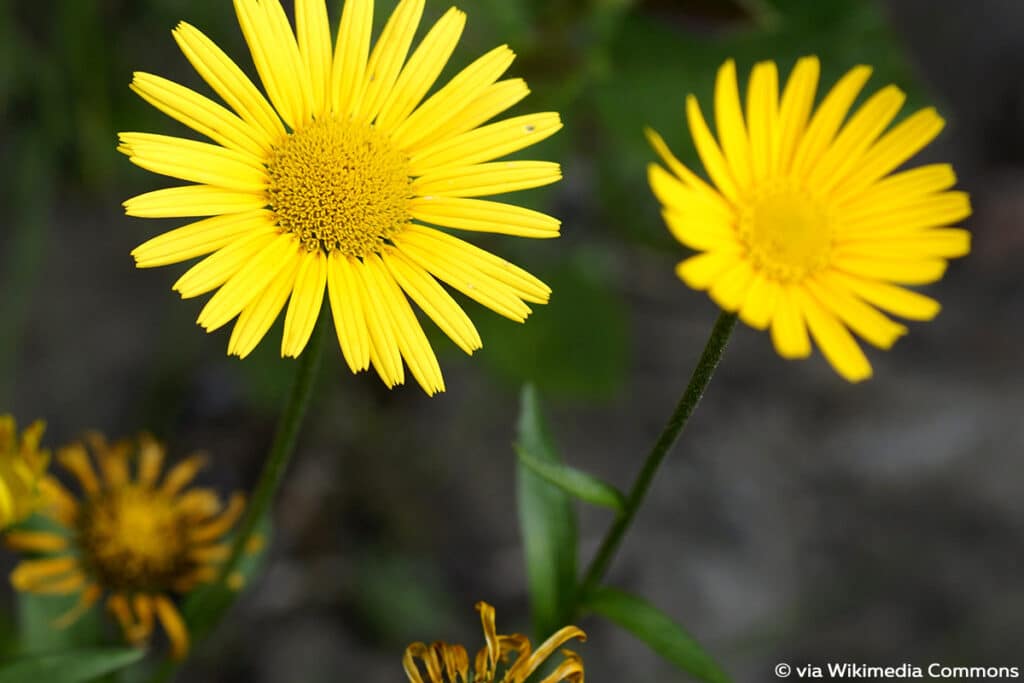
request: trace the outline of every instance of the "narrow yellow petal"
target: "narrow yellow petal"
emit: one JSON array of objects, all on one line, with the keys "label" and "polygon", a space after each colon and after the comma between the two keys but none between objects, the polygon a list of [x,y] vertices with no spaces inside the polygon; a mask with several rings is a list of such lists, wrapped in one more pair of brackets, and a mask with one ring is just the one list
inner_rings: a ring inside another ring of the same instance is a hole
[{"label": "narrow yellow petal", "polygon": [[362,307],[365,314],[370,341],[369,353],[371,361],[384,383],[390,388],[404,383],[404,370],[401,357],[401,353],[390,316],[390,310],[385,301],[385,294],[377,280],[376,271],[364,261],[352,270],[362,282],[362,293],[365,297]]},{"label": "narrow yellow petal", "polygon": [[202,454],[194,454],[184,459],[172,467],[168,472],[160,488],[160,493],[169,497],[175,496],[183,490],[207,464],[207,457]]},{"label": "narrow yellow petal", "polygon": [[810,355],[811,351],[810,342],[803,312],[797,300],[794,286],[783,285],[779,291],[774,314],[771,325],[771,335],[774,347],[782,358],[793,359],[804,358]]},{"label": "narrow yellow petal", "polygon": [[68,549],[68,539],[64,536],[50,532],[34,531],[8,531],[4,537],[4,541],[9,548],[20,552],[41,553],[54,553]]},{"label": "narrow yellow petal", "polygon": [[144,133],[121,133],[119,150],[128,155],[131,162],[152,172],[196,183],[210,185],[230,190],[259,193],[267,187],[268,179],[263,159],[252,154],[202,142],[169,136]]},{"label": "narrow yellow petal", "polygon": [[66,575],[41,582],[32,586],[31,592],[43,595],[69,595],[81,591],[87,582],[86,576],[81,569],[78,569]]},{"label": "narrow yellow petal", "polygon": [[947,190],[956,184],[956,176],[951,164],[930,164],[894,174],[870,185],[867,189],[851,194],[847,194],[842,202],[836,202],[842,209],[844,214],[869,214],[878,207],[885,207],[885,211],[919,201],[925,196]]},{"label": "narrow yellow petal", "polygon": [[812,118],[803,137],[798,143],[792,166],[792,174],[801,176],[807,173],[818,161],[824,151],[829,147],[854,101],[871,75],[871,68],[863,65],[856,67],[843,76],[826,96]]},{"label": "narrow yellow petal", "polygon": [[18,591],[33,591],[37,586],[69,572],[76,570],[79,566],[78,559],[72,556],[62,556],[49,558],[23,561],[17,565],[10,575],[11,585]]},{"label": "narrow yellow petal", "polygon": [[337,336],[344,358],[354,374],[369,368],[371,342],[367,322],[367,317],[363,310],[363,304],[367,299],[362,281],[355,269],[362,267],[361,263],[353,257],[344,256],[335,251],[328,256],[327,279],[328,293]]},{"label": "narrow yellow petal", "polygon": [[192,298],[213,290],[222,285],[247,264],[260,251],[275,239],[277,229],[272,226],[255,226],[248,234],[220,249],[193,266],[176,281],[172,288],[184,298]]},{"label": "narrow yellow petal", "polygon": [[382,105],[374,125],[389,130],[393,129],[411,113],[431,88],[452,55],[465,26],[466,14],[452,6],[431,29],[409,59]]},{"label": "narrow yellow petal", "polygon": [[906,97],[905,93],[891,84],[874,94],[853,114],[815,166],[811,170],[807,182],[819,192],[828,193],[850,175],[860,172],[864,154],[869,147],[889,125],[902,107]]},{"label": "narrow yellow petal", "polygon": [[939,258],[950,259],[964,256],[970,252],[970,232],[959,228],[947,228],[921,231],[917,233],[886,235],[855,241],[843,242],[836,247],[835,254],[840,259],[848,256],[860,258],[875,257],[890,260],[918,260],[922,258]]},{"label": "narrow yellow petal", "polygon": [[478,332],[467,314],[437,281],[429,273],[403,254],[400,249],[388,248],[384,250],[383,259],[391,274],[402,288],[416,303],[462,350],[471,355],[475,350],[482,347],[482,342]]},{"label": "narrow yellow petal", "polygon": [[871,366],[862,350],[846,328],[841,324],[833,314],[827,311],[815,297],[802,289],[798,288],[791,291],[798,296],[797,303],[806,319],[808,328],[818,347],[826,359],[841,377],[851,382],[859,382],[870,378],[872,374]]},{"label": "narrow yellow petal", "polygon": [[227,350],[228,354],[243,358],[247,357],[264,337],[284,307],[292,291],[300,262],[300,258],[291,258],[255,297],[242,309],[232,331]]},{"label": "narrow yellow petal", "polygon": [[457,164],[461,166],[470,165],[493,160],[537,143],[561,129],[562,123],[557,113],[547,112],[514,117],[455,136],[421,149],[411,156],[409,166],[410,176],[421,176],[443,167]]},{"label": "narrow yellow petal", "polygon": [[855,296],[835,281],[827,278],[819,277],[808,279],[805,284],[810,292],[825,309],[867,342],[879,348],[888,349],[902,336],[908,331],[905,326],[893,321]]},{"label": "narrow yellow petal", "polygon": [[655,195],[665,207],[684,213],[696,213],[703,216],[711,216],[716,223],[725,222],[731,224],[735,222],[735,210],[723,201],[720,195],[710,194],[687,183],[682,182],[677,177],[670,174],[660,166],[652,163],[648,165],[648,178],[651,188]]},{"label": "narrow yellow petal", "polygon": [[344,6],[336,42],[331,74],[331,111],[340,114],[349,114],[354,111],[354,107],[365,83],[365,73],[372,31],[374,1],[370,0],[346,0]]},{"label": "narrow yellow petal", "polygon": [[182,660],[187,654],[189,647],[189,636],[186,624],[177,609],[165,595],[154,595],[153,602],[156,614],[171,643],[171,655],[173,659]]},{"label": "narrow yellow petal", "polygon": [[217,94],[221,96],[243,120],[263,131],[268,140],[277,140],[285,134],[285,128],[272,107],[244,73],[214,42],[193,26],[182,21],[173,31],[173,35],[183,53],[199,74]]},{"label": "narrow yellow petal", "polygon": [[233,191],[206,185],[189,185],[162,189],[142,194],[127,200],[123,204],[127,215],[144,218],[168,218],[209,216],[254,210],[264,208],[267,203],[262,193]]},{"label": "narrow yellow petal", "polygon": [[407,231],[394,240],[397,247],[405,255],[434,276],[481,304],[502,315],[518,322],[523,322],[529,315],[531,310],[511,288],[478,269],[473,267],[458,259],[455,253],[421,239],[411,238]]},{"label": "narrow yellow petal", "polygon": [[748,187],[753,179],[750,155],[750,145],[745,126],[738,88],[735,61],[729,58],[717,71],[714,94],[715,124],[722,151],[734,181],[741,187]]},{"label": "narrow yellow petal", "polygon": [[262,128],[245,121],[227,109],[191,89],[159,76],[135,71],[130,88],[146,101],[169,116],[216,142],[228,148],[262,157],[268,152],[273,141]]},{"label": "narrow yellow petal", "polygon": [[508,69],[516,55],[506,46],[502,45],[483,55],[457,74],[444,86],[424,102],[397,126],[393,135],[394,143],[404,149],[413,150],[425,139],[477,99]]},{"label": "narrow yellow petal", "polygon": [[327,258],[321,250],[303,255],[286,314],[281,349],[281,357],[298,357],[307,344],[320,314],[325,293],[327,277]]},{"label": "narrow yellow petal", "polygon": [[774,136],[775,148],[773,156],[775,163],[773,170],[783,175],[789,171],[796,148],[804,133],[814,104],[820,70],[820,63],[817,57],[803,57],[797,61],[784,89],[780,103],[779,114],[778,134]]},{"label": "narrow yellow petal", "polygon": [[226,324],[243,310],[271,281],[291,261],[301,258],[301,248],[291,234],[283,233],[278,235],[270,235],[258,244],[258,248],[249,253],[236,270],[204,307],[196,322],[209,332]]},{"label": "narrow yellow petal", "polygon": [[723,154],[708,127],[695,96],[688,94],[686,102],[687,118],[691,134],[699,156],[711,180],[722,194],[731,201],[736,201],[739,195],[734,178]]},{"label": "narrow yellow petal", "polygon": [[969,216],[972,212],[969,195],[965,192],[949,191],[912,199],[900,205],[879,205],[871,206],[863,205],[861,212],[847,211],[842,214],[837,230],[837,236],[842,241],[876,237],[887,233],[904,234],[929,228],[956,224]]},{"label": "narrow yellow petal", "polygon": [[[422,132],[426,135],[420,141],[408,148],[411,154],[418,154],[422,148],[436,145],[475,130],[501,113],[512,107],[526,97],[530,91],[524,80],[520,78],[501,80],[489,86],[465,106],[458,109],[450,115],[439,117],[429,126],[424,126]],[[547,134],[552,134],[557,128]]]},{"label": "narrow yellow petal", "polygon": [[366,70],[366,83],[364,92],[355,111],[357,116],[371,122],[376,116],[385,100],[390,94],[407,55],[422,16],[425,0],[401,0],[386,23],[370,55]]},{"label": "narrow yellow petal", "polygon": [[774,316],[781,289],[781,285],[776,281],[757,275],[751,283],[738,312],[740,319],[755,329],[764,330],[768,328]]},{"label": "narrow yellow petal", "polygon": [[864,155],[856,169],[835,191],[835,201],[841,201],[859,192],[901,165],[937,137],[944,127],[944,121],[932,107],[917,112],[895,126],[878,140]]},{"label": "narrow yellow petal", "polygon": [[560,165],[554,162],[532,161],[504,161],[465,166],[451,167],[428,174],[414,180],[410,188],[412,193],[421,196],[475,197],[506,193],[543,186],[559,181],[562,177]]},{"label": "narrow yellow petal", "polygon": [[444,391],[445,387],[439,364],[422,328],[404,294],[378,255],[373,255],[364,260],[364,266],[376,281],[382,304],[387,308],[398,346],[414,377],[426,393],[431,396]]},{"label": "narrow yellow petal", "polygon": [[546,214],[518,206],[485,200],[453,197],[419,197],[411,200],[408,205],[409,214],[416,219],[433,224],[470,231],[487,232],[534,238],[553,238],[559,235],[560,221]]},{"label": "narrow yellow petal", "polygon": [[739,260],[732,266],[719,275],[708,290],[709,295],[723,310],[736,313],[747,296],[749,289],[755,278],[755,274],[749,263],[745,260]]},{"label": "narrow yellow petal", "polygon": [[139,456],[137,480],[142,487],[153,487],[159,478],[163,463],[165,452],[163,446],[149,435],[145,434],[140,437]]},{"label": "narrow yellow petal", "polygon": [[750,154],[752,177],[759,180],[764,178],[775,169],[774,154],[775,140],[778,135],[778,97],[778,73],[776,64],[771,61],[757,63],[751,74],[747,98],[746,119],[750,145]]},{"label": "narrow yellow petal", "polygon": [[939,280],[946,271],[947,265],[946,260],[932,259],[923,259],[919,261],[893,261],[881,260],[876,257],[870,258],[845,257],[835,263],[835,268],[848,274],[874,280],[881,280],[901,284],[927,284]]},{"label": "narrow yellow petal", "polygon": [[549,299],[551,290],[546,284],[526,271],[487,251],[444,232],[423,226],[410,225],[403,235],[406,243],[412,242],[441,253],[449,254],[453,259],[478,270],[512,289],[518,297],[526,301],[536,303],[546,303]]},{"label": "narrow yellow petal", "polygon": [[301,68],[301,58],[292,32],[278,0],[269,0],[261,3],[256,0],[233,0],[238,21],[264,88],[278,113],[287,125],[294,129],[306,122],[310,111],[310,104],[307,98],[312,95],[308,72]]},{"label": "narrow yellow petal", "polygon": [[165,233],[151,239],[134,249],[131,253],[135,260],[137,267],[145,268],[168,265],[211,253],[232,243],[255,231],[260,232],[267,231],[272,224],[273,214],[262,209],[252,211],[222,215],[204,219]]},{"label": "narrow yellow petal", "polygon": [[565,626],[553,634],[533,652],[516,660],[508,673],[511,679],[524,681],[544,664],[557,649],[573,638],[586,642],[586,634],[576,626]]},{"label": "narrow yellow petal", "polygon": [[102,588],[97,583],[92,583],[84,588],[76,605],[59,617],[53,623],[54,627],[60,629],[68,627],[91,609],[103,594]]},{"label": "narrow yellow petal", "polygon": [[211,542],[215,541],[229,532],[241,517],[245,509],[245,497],[241,494],[234,494],[225,509],[213,520],[189,529],[188,534],[190,542],[196,544]]},{"label": "narrow yellow petal", "polygon": [[728,248],[736,242],[735,232],[730,221],[723,220],[717,215],[702,211],[700,205],[692,205],[687,210],[669,209],[663,210],[662,215],[671,232],[680,243],[695,250],[704,251]]},{"label": "narrow yellow petal", "polygon": [[[689,192],[681,195],[678,189],[668,194],[680,195],[680,201],[698,201],[709,205],[723,215],[732,215],[733,211],[731,206],[718,191],[696,175],[674,156],[661,136],[652,129],[648,128],[644,132],[652,147],[669,169],[684,185]],[[656,180],[652,165],[648,165],[648,176],[653,188]]]},{"label": "narrow yellow petal", "polygon": [[310,80],[313,113],[325,112],[329,109],[328,101],[331,73],[331,38],[328,14],[325,0],[297,0],[295,5],[296,31],[299,52],[302,57],[302,62]]},{"label": "narrow yellow petal", "polygon": [[848,275],[840,272],[833,271],[826,274],[829,279],[848,289],[855,295],[872,305],[887,312],[910,320],[927,321],[933,319],[942,309],[937,301],[919,293],[901,287]]},{"label": "narrow yellow petal", "polygon": [[735,264],[741,257],[739,253],[734,250],[718,250],[695,255],[677,264],[676,271],[677,276],[690,287],[697,290],[707,290],[720,274]]},{"label": "narrow yellow petal", "polygon": [[98,477],[86,450],[81,444],[76,443],[61,448],[57,454],[57,460],[66,470],[73,474],[87,495],[93,496],[99,493],[100,487]]}]

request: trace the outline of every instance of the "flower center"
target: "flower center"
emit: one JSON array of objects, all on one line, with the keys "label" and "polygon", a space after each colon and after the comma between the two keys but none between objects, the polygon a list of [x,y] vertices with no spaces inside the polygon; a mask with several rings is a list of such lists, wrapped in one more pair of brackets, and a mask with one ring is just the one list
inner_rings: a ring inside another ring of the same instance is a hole
[{"label": "flower center", "polygon": [[798,281],[827,265],[830,259],[832,240],[831,222],[826,207],[800,188],[782,185],[770,187],[761,192],[739,213],[739,234],[755,267],[769,277],[781,281]]},{"label": "flower center", "polygon": [[111,590],[166,590],[198,566],[188,555],[187,520],[175,507],[171,498],[133,486],[127,486],[106,493],[85,503],[82,509],[78,529],[84,560],[100,584]]},{"label": "flower center", "polygon": [[275,213],[279,227],[296,235],[308,251],[323,250],[326,254],[336,250],[345,255],[363,257],[379,251],[388,239],[402,230],[409,220],[408,202],[411,195],[407,157],[393,146],[389,138],[371,126],[333,116],[315,121],[287,136],[273,149],[267,164],[270,181],[267,191],[268,204]]}]

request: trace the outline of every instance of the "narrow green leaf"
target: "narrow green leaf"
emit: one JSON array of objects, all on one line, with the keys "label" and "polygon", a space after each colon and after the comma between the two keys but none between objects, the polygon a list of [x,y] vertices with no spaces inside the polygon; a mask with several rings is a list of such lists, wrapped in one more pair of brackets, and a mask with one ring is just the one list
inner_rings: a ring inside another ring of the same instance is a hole
[{"label": "narrow green leaf", "polygon": [[[538,639],[542,639],[564,625],[572,606],[577,576],[576,522],[571,499],[566,492],[535,473],[520,460],[517,464],[517,487],[520,527],[524,545],[528,581],[535,634]],[[532,386],[528,385],[523,388],[518,431],[518,448],[528,452],[539,462],[559,465],[560,459],[547,432],[541,413],[538,394]]]},{"label": "narrow green leaf", "polygon": [[625,499],[622,493],[612,486],[590,474],[567,465],[538,459],[519,445],[516,450],[521,463],[525,464],[531,471],[569,494],[586,502],[620,512],[624,511]]},{"label": "narrow green leaf", "polygon": [[24,683],[31,681],[50,683],[84,683],[117,671],[142,659],[145,653],[142,649],[88,649],[69,651],[60,653],[19,658],[0,667],[0,683]]},{"label": "narrow green leaf", "polygon": [[601,587],[590,592],[583,598],[583,606],[609,619],[630,632],[667,660],[702,681],[709,683],[727,683],[729,678],[693,638],[667,616],[645,600],[611,588]]}]

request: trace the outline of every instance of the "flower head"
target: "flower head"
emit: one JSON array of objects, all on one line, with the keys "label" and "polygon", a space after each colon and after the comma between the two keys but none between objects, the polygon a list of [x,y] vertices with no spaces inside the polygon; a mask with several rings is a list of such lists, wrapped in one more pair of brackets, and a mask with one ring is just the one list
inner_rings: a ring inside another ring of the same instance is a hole
[{"label": "flower head", "polygon": [[[141,644],[148,640],[158,620],[171,641],[173,657],[182,658],[188,650],[189,637],[184,621],[168,594],[186,594],[201,584],[213,581],[230,548],[223,540],[244,510],[244,497],[236,493],[225,506],[209,488],[187,488],[205,461],[202,455],[192,455],[176,465],[161,478],[165,449],[147,436],[111,444],[94,432],[88,439],[99,474],[83,444],[74,444],[58,451],[57,461],[78,480],[83,493],[78,500],[52,476],[42,482],[53,503],[51,513],[64,532],[12,531],[6,535],[7,544],[17,550],[46,556],[22,561],[11,574],[12,585],[20,591],[44,594],[80,594],[77,605],[58,620],[58,625],[69,625],[107,593],[106,605],[132,643]],[[132,461],[136,461],[135,476],[131,476]]]},{"label": "flower head", "polygon": [[44,475],[49,462],[49,451],[38,448],[45,426],[42,421],[36,421],[23,430],[19,439],[15,418],[8,414],[0,415],[0,530],[22,522],[43,505],[44,498],[41,494],[39,484]]},{"label": "flower head", "polygon": [[[461,646],[438,642],[427,645],[419,641],[407,647],[403,660],[403,666],[411,683],[523,683],[546,662],[555,650],[573,638],[586,639],[585,633],[575,626],[565,626],[547,639],[536,651],[532,651],[529,639],[522,634],[500,635],[496,632],[494,607],[484,602],[478,602],[476,608],[480,613],[486,644],[476,655],[472,675],[469,669],[470,661],[466,650]],[[539,683],[584,683],[584,671],[581,657],[569,650],[563,650],[564,660]],[[510,662],[510,656],[514,652],[516,657]],[[499,679],[499,665],[503,673]],[[422,677],[424,668],[427,678]]]},{"label": "flower head", "polygon": [[880,90],[847,116],[872,71],[863,65],[848,71],[813,112],[819,72],[817,57],[799,59],[780,97],[777,68],[772,61],[755,65],[747,90],[745,114],[740,100],[735,65],[730,59],[718,70],[713,111],[718,139],[711,135],[695,96],[687,97],[687,116],[693,140],[712,184],[705,183],[675,158],[656,132],[648,135],[669,171],[653,163],[649,169],[650,184],[663,206],[663,215],[676,240],[700,253],[681,262],[676,273],[688,286],[706,291],[717,304],[757,329],[770,329],[775,348],[785,359],[809,356],[811,336],[836,372],[852,382],[870,377],[872,368],[850,331],[876,347],[888,349],[907,329],[884,314],[928,321],[940,311],[937,301],[900,286],[923,284],[939,280],[949,259],[969,252],[969,232],[953,226],[971,213],[968,194],[950,190],[957,180],[950,164],[934,164],[892,173],[936,137],[945,124],[933,108],[922,109],[889,128],[904,103],[905,94],[893,85]]},{"label": "flower head", "polygon": [[401,0],[371,50],[374,0],[346,0],[333,49],[325,0],[296,0],[294,33],[279,0],[234,0],[237,17],[267,96],[263,95],[235,63],[199,30],[183,21],[173,33],[186,58],[228,107],[160,76],[137,72],[130,87],[148,102],[212,141],[206,142],[146,133],[122,133],[119,149],[140,167],[193,184],[153,191],[125,201],[127,214],[140,217],[208,217],[147,241],[132,252],[139,267],[161,266],[207,255],[173,285],[185,299],[217,290],[202,310],[197,322],[210,332],[236,319],[227,352],[244,358],[255,348],[287,303],[281,353],[293,357],[303,352],[327,295],[342,353],[353,373],[373,366],[388,387],[405,382],[404,362],[428,395],[444,389],[440,367],[409,300],[468,354],[483,345],[476,328],[442,283],[519,323],[531,313],[528,303],[546,303],[551,290],[529,273],[451,234],[450,230],[546,238],[558,236],[560,222],[546,214],[480,197],[551,184],[561,178],[559,165],[544,161],[494,161],[554,134],[562,125],[556,113],[530,114],[487,123],[529,94],[522,79],[499,80],[515,56],[506,45],[487,52],[427,97],[461,37],[466,15],[451,7],[409,54],[424,8],[424,0]]}]

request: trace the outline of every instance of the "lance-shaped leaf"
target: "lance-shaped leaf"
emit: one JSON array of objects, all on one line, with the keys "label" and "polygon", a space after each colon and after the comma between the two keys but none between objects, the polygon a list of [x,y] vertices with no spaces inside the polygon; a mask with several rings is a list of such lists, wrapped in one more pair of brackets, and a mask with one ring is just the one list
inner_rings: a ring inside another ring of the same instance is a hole
[{"label": "lance-shaped leaf", "polygon": [[612,486],[592,475],[567,465],[538,458],[520,446],[515,449],[520,461],[534,473],[571,495],[586,502],[620,512],[624,509],[625,499],[622,493]]}]

